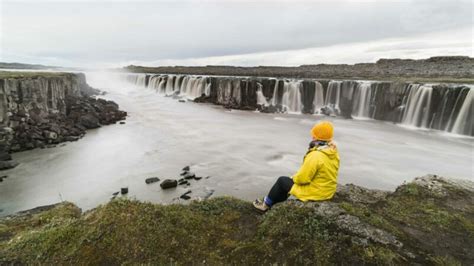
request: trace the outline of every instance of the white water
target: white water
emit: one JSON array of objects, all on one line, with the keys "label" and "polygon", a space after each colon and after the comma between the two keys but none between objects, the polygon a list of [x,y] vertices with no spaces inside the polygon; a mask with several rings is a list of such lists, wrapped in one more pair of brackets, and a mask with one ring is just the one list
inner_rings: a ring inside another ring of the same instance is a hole
[{"label": "white water", "polygon": [[325,101],[325,104],[334,108],[335,110],[339,111],[340,109],[339,105],[340,101],[341,87],[342,81],[330,81],[328,85],[328,89]]},{"label": "white water", "polygon": [[369,113],[370,109],[371,89],[371,83],[369,82],[362,82],[357,85],[355,94],[354,99],[354,103],[352,111],[352,117],[357,118],[370,118],[370,114]]},{"label": "white water", "polygon": [[401,124],[416,127],[428,128],[429,124],[430,107],[431,103],[432,88],[430,85],[426,85],[412,84],[409,96],[405,113]]},{"label": "white water", "polygon": [[263,94],[262,89],[262,85],[261,83],[257,83],[257,104],[260,105],[264,106],[268,106],[269,104],[264,95]]},{"label": "white water", "polygon": [[280,103],[278,97],[278,92],[279,82],[280,81],[276,80],[273,92],[273,95],[271,101],[271,105],[276,106]]},{"label": "white water", "polygon": [[300,81],[284,81],[283,90],[282,102],[282,106],[286,108],[290,113],[301,113],[303,109],[303,105],[301,97],[301,92],[302,82]]},{"label": "white water", "polygon": [[471,119],[474,119],[474,90],[471,88],[467,94],[462,106],[452,128],[451,133],[459,134],[463,134],[466,127],[472,127],[474,123]]},{"label": "white water", "polygon": [[315,93],[313,101],[313,106],[315,113],[319,114],[320,113],[320,109],[324,106],[324,94],[323,87],[321,83],[317,81],[315,81]]},{"label": "white water", "polygon": [[[2,172],[9,177],[0,184],[0,216],[21,210],[65,200],[73,202],[86,210],[108,201],[113,193],[126,186],[130,191],[128,197],[154,202],[171,202],[189,189],[193,191],[191,196],[202,196],[206,191],[215,190],[215,196],[230,195],[248,200],[265,195],[278,176],[294,174],[300,165],[310,139],[309,131],[316,121],[329,117],[313,115],[267,114],[243,111],[230,111],[219,106],[189,102],[181,103],[170,97],[164,97],[151,88],[136,87],[120,81],[119,75],[109,75],[102,73],[87,73],[89,85],[109,91],[106,97],[119,103],[121,108],[129,113],[125,125],[112,125],[89,131],[83,139],[48,149],[39,149],[13,154],[14,159],[21,163],[18,167]],[[335,140],[338,144],[341,160],[339,183],[352,183],[372,188],[393,189],[403,182],[428,173],[473,180],[473,138],[455,138],[432,131],[411,131],[393,124],[372,120],[364,121],[330,118],[335,126]],[[189,165],[198,176],[212,176],[195,182],[188,188],[181,187],[165,191],[161,190],[158,184],[146,185],[144,181],[146,177],[178,178],[182,167]]]}]

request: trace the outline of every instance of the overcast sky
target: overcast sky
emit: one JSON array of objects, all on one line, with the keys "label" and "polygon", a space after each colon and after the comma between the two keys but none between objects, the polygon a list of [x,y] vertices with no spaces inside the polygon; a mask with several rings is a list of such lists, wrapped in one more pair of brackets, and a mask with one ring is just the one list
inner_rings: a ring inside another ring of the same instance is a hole
[{"label": "overcast sky", "polygon": [[379,58],[424,58],[435,55],[473,55],[473,1],[448,0],[444,1],[425,0],[381,1],[356,0],[324,1],[203,1],[194,0],[152,1],[12,1],[0,0],[1,17],[0,32],[0,61],[69,66],[118,66],[131,64],[152,65],[197,65],[216,64],[249,65],[294,65],[324,63],[344,63],[373,62]]}]

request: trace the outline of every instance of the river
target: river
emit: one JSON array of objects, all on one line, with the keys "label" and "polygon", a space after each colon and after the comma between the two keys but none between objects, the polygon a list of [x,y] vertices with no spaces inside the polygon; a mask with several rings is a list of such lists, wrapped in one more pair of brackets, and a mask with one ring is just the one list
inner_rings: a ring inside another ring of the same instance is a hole
[{"label": "river", "polygon": [[[114,192],[119,191],[121,187],[129,187],[128,197],[146,201],[167,203],[176,201],[182,193],[192,189],[190,196],[197,197],[229,195],[248,200],[264,195],[278,176],[292,174],[298,169],[310,139],[309,131],[314,123],[328,117],[317,115],[269,114],[247,111],[227,110],[220,106],[189,102],[183,103],[171,98],[158,95],[154,90],[134,87],[111,74],[99,72],[86,74],[88,82],[91,86],[109,91],[104,97],[117,102],[129,115],[124,125],[116,124],[89,131],[83,139],[48,149],[40,149],[12,154],[14,159],[21,163],[18,167],[0,173],[8,176],[0,185],[0,217],[17,211],[62,201],[71,201],[86,211],[108,201]],[[472,137],[461,137],[433,130],[408,129],[396,124],[372,120],[354,120],[338,118],[329,118],[335,125],[335,138],[340,154],[341,162],[338,182],[342,184],[351,183],[371,188],[392,190],[405,181],[430,173],[450,177],[473,180],[474,141]],[[144,180],[149,177],[178,178],[182,168],[188,165],[198,176],[211,177],[192,182],[191,186],[162,191],[158,183],[147,185]]]}]

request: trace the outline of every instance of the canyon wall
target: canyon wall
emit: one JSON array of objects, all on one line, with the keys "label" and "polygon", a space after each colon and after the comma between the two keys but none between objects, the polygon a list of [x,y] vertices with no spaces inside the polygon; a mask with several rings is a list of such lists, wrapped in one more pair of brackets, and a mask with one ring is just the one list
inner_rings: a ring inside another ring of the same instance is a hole
[{"label": "canyon wall", "polygon": [[113,102],[89,97],[99,92],[87,85],[85,75],[81,73],[0,72],[0,170],[10,168],[16,164],[11,161],[10,152],[49,147],[64,141],[75,141],[84,135],[86,129],[96,128],[102,125],[114,123],[124,118],[126,113],[118,110],[118,105]]}]

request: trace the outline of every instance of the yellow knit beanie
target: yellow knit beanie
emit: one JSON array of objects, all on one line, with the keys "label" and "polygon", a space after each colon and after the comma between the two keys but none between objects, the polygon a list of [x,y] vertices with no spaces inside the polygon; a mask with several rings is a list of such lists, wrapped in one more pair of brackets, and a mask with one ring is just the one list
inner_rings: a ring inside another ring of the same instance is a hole
[{"label": "yellow knit beanie", "polygon": [[311,131],[311,135],[317,140],[328,141],[332,140],[333,136],[333,131],[334,131],[332,123],[328,121],[321,121],[314,126]]}]

